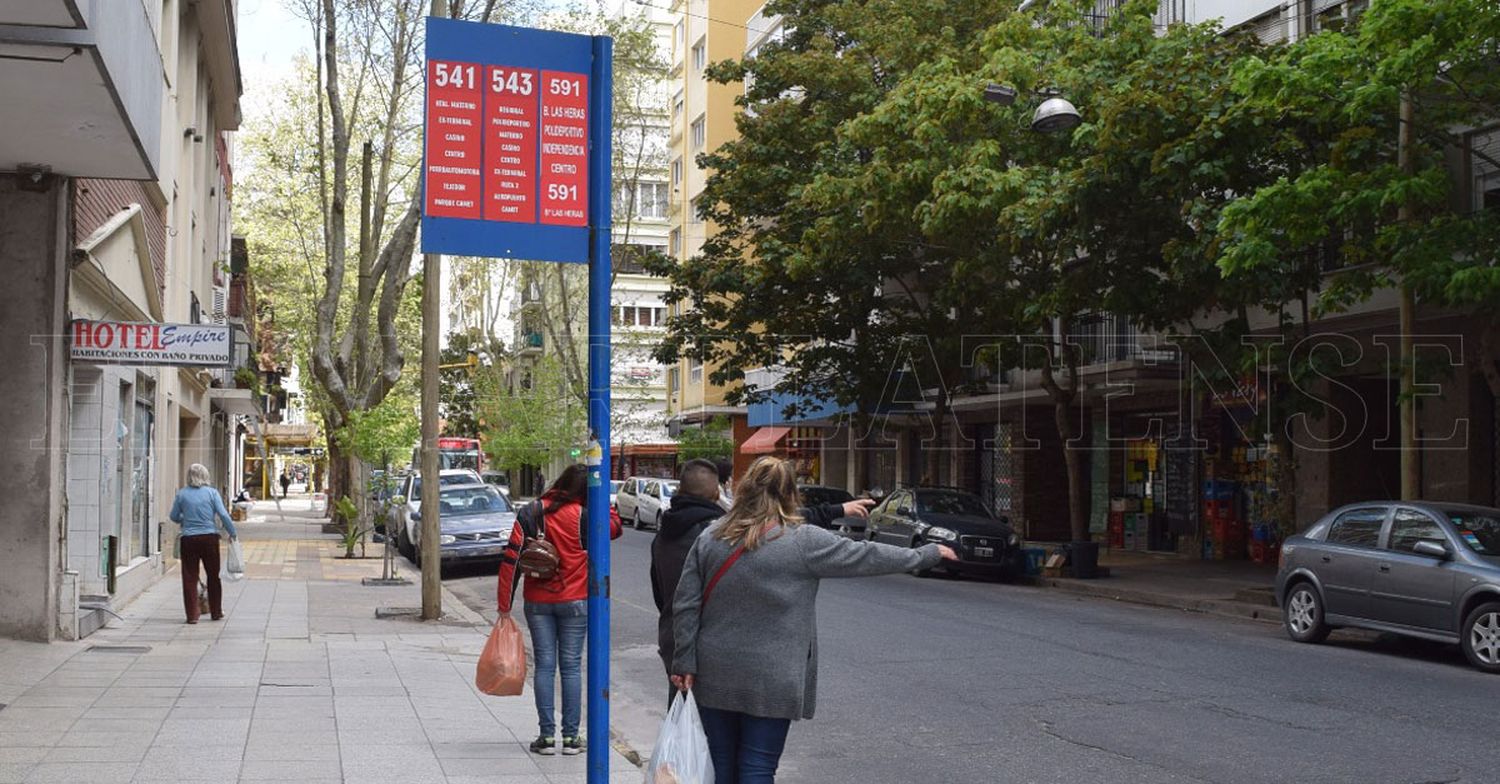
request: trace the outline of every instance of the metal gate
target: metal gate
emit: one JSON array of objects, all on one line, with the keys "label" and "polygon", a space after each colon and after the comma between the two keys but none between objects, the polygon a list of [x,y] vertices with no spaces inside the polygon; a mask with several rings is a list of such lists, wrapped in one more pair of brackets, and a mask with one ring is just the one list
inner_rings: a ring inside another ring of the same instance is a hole
[{"label": "metal gate", "polygon": [[987,438],[982,438],[979,443],[978,467],[980,496],[997,515],[1013,516],[1016,499],[1015,484],[1014,427],[1013,423],[998,423],[991,428]]}]

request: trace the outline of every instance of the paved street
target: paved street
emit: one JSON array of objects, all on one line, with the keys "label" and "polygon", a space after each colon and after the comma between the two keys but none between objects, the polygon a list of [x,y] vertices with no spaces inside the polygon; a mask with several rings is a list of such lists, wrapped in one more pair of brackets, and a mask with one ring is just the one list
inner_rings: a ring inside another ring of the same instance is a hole
[{"label": "paved street", "polygon": [[[819,606],[821,674],[818,718],[794,725],[779,780],[792,783],[1035,782],[1444,782],[1497,780],[1500,750],[1490,737],[1500,680],[1468,669],[1457,649],[1339,632],[1325,646],[1299,646],[1286,640],[1278,626],[1064,595],[1060,592],[974,581],[897,577],[825,582]],[[613,548],[615,728],[642,754],[648,753],[663,706],[665,684],[654,649],[654,611],[646,576],[651,533],[628,530]],[[478,568],[445,583],[468,604],[493,618],[494,576]]]}]

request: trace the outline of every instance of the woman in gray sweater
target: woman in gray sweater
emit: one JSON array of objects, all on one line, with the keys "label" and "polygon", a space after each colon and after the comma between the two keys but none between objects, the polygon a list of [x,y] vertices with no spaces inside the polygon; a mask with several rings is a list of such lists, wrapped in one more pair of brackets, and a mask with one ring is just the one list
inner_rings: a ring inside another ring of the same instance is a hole
[{"label": "woman in gray sweater", "polygon": [[713,760],[716,784],[769,784],[773,781],[791,721],[814,717],[817,665],[815,602],[822,578],[878,575],[931,567],[943,559],[957,559],[951,548],[931,544],[914,550],[841,538],[822,528],[801,525],[793,464],[767,456],[754,463],[738,485],[730,513],[698,537],[689,554],[674,599],[674,682],[681,690],[694,689]]}]

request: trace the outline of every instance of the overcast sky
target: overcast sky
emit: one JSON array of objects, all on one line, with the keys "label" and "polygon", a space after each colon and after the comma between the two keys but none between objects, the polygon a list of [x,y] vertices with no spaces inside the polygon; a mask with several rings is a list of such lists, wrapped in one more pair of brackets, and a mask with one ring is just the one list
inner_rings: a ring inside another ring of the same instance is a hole
[{"label": "overcast sky", "polygon": [[242,109],[248,122],[261,110],[263,96],[290,73],[294,57],[300,52],[311,52],[311,33],[308,25],[285,7],[285,0],[241,0],[239,7],[238,45],[245,88]]}]

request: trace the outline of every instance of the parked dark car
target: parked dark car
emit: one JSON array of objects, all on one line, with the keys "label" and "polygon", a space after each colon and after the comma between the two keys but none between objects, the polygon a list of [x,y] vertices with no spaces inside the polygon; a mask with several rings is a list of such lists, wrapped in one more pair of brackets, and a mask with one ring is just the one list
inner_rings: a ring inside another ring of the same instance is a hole
[{"label": "parked dark car", "polygon": [[[827,504],[844,504],[855,499],[852,494],[842,489],[816,485],[805,485],[798,488],[804,506],[815,506]],[[844,516],[832,521],[825,527],[841,536],[857,540],[864,540],[867,529],[867,519],[855,516]]]},{"label": "parked dark car", "polygon": [[[872,541],[912,547],[933,543],[949,545],[959,557],[958,562],[946,562],[934,568],[956,573],[974,573],[1011,579],[1024,573],[1025,563],[1020,539],[1004,517],[997,517],[976,495],[959,489],[934,487],[901,488],[891,493],[871,514],[868,526],[868,538]],[[917,573],[924,577],[933,570]]]},{"label": "parked dark car", "polygon": [[1300,642],[1322,642],[1335,627],[1356,627],[1461,645],[1470,663],[1481,670],[1500,674],[1500,509],[1456,504],[1412,502],[1368,502],[1344,506],[1326,515],[1302,534],[1284,541],[1275,589],[1289,637]]}]

